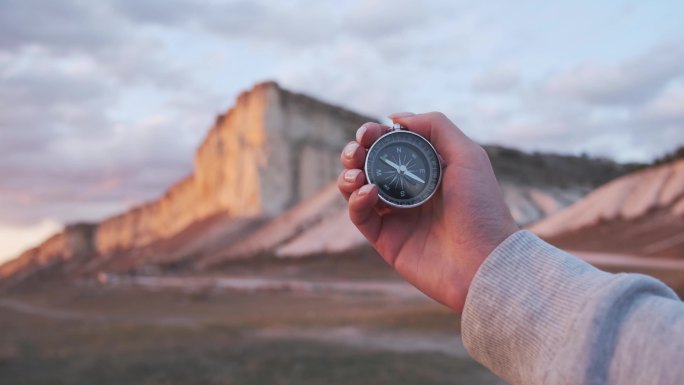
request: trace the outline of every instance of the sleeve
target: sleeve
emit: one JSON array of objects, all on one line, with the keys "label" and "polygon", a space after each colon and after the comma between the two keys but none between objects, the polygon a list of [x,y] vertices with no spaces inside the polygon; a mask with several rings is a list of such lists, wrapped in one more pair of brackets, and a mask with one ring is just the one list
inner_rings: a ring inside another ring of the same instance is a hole
[{"label": "sleeve", "polygon": [[581,260],[546,243],[530,232],[523,230],[513,234],[498,246],[483,263],[472,282],[468,293],[462,318],[462,333],[464,344],[473,357],[510,384],[681,384],[684,379],[684,305],[672,290],[656,279],[638,274],[610,274],[597,269]]}]

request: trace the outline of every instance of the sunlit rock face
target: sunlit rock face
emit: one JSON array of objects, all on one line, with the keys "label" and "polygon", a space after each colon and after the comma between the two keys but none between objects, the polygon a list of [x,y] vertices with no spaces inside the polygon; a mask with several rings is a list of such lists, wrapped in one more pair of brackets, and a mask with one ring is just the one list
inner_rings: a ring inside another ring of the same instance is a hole
[{"label": "sunlit rock face", "polygon": [[636,172],[614,180],[595,190],[573,205],[535,224],[531,229],[538,234],[564,247],[579,249],[644,255],[684,257],[684,185],[684,159]]},{"label": "sunlit rock face", "polygon": [[258,85],[239,96],[234,107],[218,118],[196,153],[194,173],[169,189],[162,198],[101,222],[96,233],[96,249],[101,254],[143,246],[175,234],[193,223],[218,213],[226,213],[233,217],[247,217],[261,215],[274,216],[296,203],[312,195],[336,177],[340,170],[339,159],[340,150],[361,124],[372,119],[318,101],[314,99],[282,90],[276,83],[270,82]]},{"label": "sunlit rock face", "polygon": [[0,266],[0,281],[19,281],[41,270],[57,267],[64,262],[81,262],[92,256],[95,252],[93,236],[96,225],[86,224],[69,225],[61,232],[54,235],[38,246],[24,252],[18,257]]},{"label": "sunlit rock face", "polygon": [[[141,205],[121,214],[106,219],[83,234],[77,233],[89,246],[84,248],[74,241],[74,230],[70,227],[5,265],[2,270],[4,277],[21,270],[32,271],[40,267],[71,259],[71,256],[84,254],[96,259],[104,259],[146,248],[154,249],[154,245],[172,238],[194,224],[228,229],[241,226],[225,226],[210,218],[258,218],[244,223],[257,223],[259,218],[276,216],[288,208],[313,195],[334,180],[341,170],[339,155],[343,146],[352,139],[357,128],[363,123],[374,119],[294,93],[281,89],[275,82],[265,82],[240,95],[231,109],[217,118],[195,155],[193,173],[172,186],[157,200]],[[140,258],[141,265],[151,252],[145,252]]]}]

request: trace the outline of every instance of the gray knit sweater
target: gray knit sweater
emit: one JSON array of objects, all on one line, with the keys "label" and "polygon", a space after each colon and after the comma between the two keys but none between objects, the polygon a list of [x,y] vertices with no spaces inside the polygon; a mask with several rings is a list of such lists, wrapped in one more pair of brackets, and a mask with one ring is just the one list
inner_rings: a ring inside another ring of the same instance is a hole
[{"label": "gray knit sweater", "polygon": [[462,319],[463,342],[472,356],[510,384],[684,384],[684,305],[672,290],[656,279],[636,274],[612,274],[604,272],[546,243],[528,231],[519,231],[508,238],[492,252],[480,268],[470,287]]}]

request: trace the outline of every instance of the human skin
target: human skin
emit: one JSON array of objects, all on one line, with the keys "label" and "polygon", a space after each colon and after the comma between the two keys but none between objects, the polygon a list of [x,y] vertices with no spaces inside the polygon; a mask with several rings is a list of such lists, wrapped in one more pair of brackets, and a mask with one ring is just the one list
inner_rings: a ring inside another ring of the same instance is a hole
[{"label": "human skin", "polygon": [[424,114],[398,113],[389,116],[391,120],[424,137],[431,142],[439,154],[443,164],[443,179],[435,195],[426,203],[416,208],[404,209],[391,208],[379,202],[377,185],[367,184],[363,168],[368,148],[383,134],[389,131],[389,127],[370,122],[363,125],[357,131],[356,140],[346,145],[341,154],[341,161],[345,168],[338,178],[338,187],[347,201],[350,219],[382,257],[389,264],[405,279],[427,295],[457,312],[462,313],[469,286],[479,267],[490,253],[504,240],[519,229],[503,199],[488,156],[483,148],[469,138],[442,113],[433,112]]}]

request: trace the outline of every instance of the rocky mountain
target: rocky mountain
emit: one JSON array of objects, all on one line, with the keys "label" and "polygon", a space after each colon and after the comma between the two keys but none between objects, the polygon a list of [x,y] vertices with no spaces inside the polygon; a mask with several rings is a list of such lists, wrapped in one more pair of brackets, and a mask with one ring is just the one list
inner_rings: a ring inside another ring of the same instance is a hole
[{"label": "rocky mountain", "polygon": [[560,247],[581,250],[630,254],[645,256],[677,257],[684,258],[684,158],[632,173],[612,181],[589,194],[583,199],[561,211],[535,224],[530,229]]},{"label": "rocky mountain", "polygon": [[355,129],[369,118],[280,89],[275,83],[263,83],[239,96],[234,107],[218,118],[196,153],[193,174],[170,188],[162,198],[106,220],[96,228],[95,245],[98,252],[104,254],[143,246],[178,233],[188,226],[218,213],[224,213],[232,217],[250,217],[260,215],[276,215],[293,204],[313,194],[337,176],[339,149],[354,135]]},{"label": "rocky mountain", "polygon": [[[519,151],[496,146],[485,146],[501,184],[505,199],[518,223],[524,225],[552,214],[580,199],[596,186],[626,170],[613,162],[606,160],[548,154],[529,154]],[[333,183],[313,198],[305,201],[270,221],[264,226],[244,239],[199,262],[202,269],[211,268],[236,259],[249,257],[258,253],[266,253],[277,258],[298,258],[322,255],[346,254],[364,248],[367,243],[348,218],[346,207]]]},{"label": "rocky mountain", "polygon": [[39,245],[24,252],[18,257],[7,262],[0,267],[0,283],[6,286],[21,282],[30,277],[42,276],[46,273],[62,270],[67,266],[75,266],[84,263],[96,253],[93,241],[96,226],[91,224],[79,224],[66,226],[63,231],[52,236]]},{"label": "rocky mountain", "polygon": [[211,269],[237,259],[242,259],[260,255],[265,255],[277,258],[300,258],[321,255],[330,255],[352,251],[357,248],[366,245],[366,241],[350,221],[347,212],[345,202],[340,195],[335,183],[332,183],[318,194],[311,198],[302,202],[266,223],[258,229],[244,238],[217,252],[202,257],[196,262],[196,266],[203,270]]},{"label": "rocky mountain", "polygon": [[[259,217],[277,215],[285,209],[315,193],[337,177],[340,151],[362,123],[373,119],[280,88],[275,82],[265,82],[239,96],[233,108],[218,117],[195,155],[193,174],[173,185],[160,199],[145,204],[91,226],[89,242],[81,244],[50,240],[22,254],[18,259],[25,262],[12,261],[0,268],[0,278],[16,274],[24,264],[46,266],[69,255],[90,255],[87,272],[113,264],[125,267],[147,263],[148,258],[155,250],[168,251],[162,246],[175,237],[191,238],[187,233],[200,228],[206,232],[210,229],[222,228],[238,231],[241,225],[224,226],[224,222],[240,218],[250,218],[239,223],[258,221]],[[57,240],[83,236],[78,227],[66,227],[62,233],[52,237]]]},{"label": "rocky mountain", "polygon": [[613,160],[543,153],[528,154],[518,150],[496,146],[485,146],[495,172],[501,184],[505,199],[509,206],[516,221],[522,225],[527,225],[556,212],[576,201],[597,187],[631,170],[632,166],[616,164]]},{"label": "rocky mountain", "polygon": [[[169,188],[162,197],[95,224],[67,226],[62,232],[0,267],[0,282],[15,284],[40,273],[53,272],[58,275],[81,276],[100,272],[154,269],[210,269],[232,260],[262,255],[292,257],[341,252],[365,242],[348,221],[343,201],[332,184],[341,170],[339,152],[361,124],[374,119],[280,88],[275,82],[265,82],[240,95],[233,108],[217,118],[195,155],[193,173]],[[625,168],[613,162],[579,157],[527,153],[489,145],[488,150],[506,198],[517,220],[524,225],[544,217],[574,202],[600,184],[625,172]]]}]

